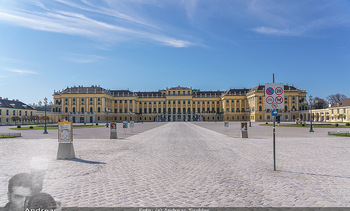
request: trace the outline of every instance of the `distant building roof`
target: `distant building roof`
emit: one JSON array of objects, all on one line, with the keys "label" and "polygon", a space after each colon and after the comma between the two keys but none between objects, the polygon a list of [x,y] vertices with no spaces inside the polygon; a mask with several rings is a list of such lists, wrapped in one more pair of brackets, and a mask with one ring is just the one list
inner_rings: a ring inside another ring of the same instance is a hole
[{"label": "distant building roof", "polygon": [[335,107],[342,106],[350,106],[350,98],[346,98],[348,99],[344,99],[340,101],[334,105]]},{"label": "distant building roof", "polygon": [[[265,85],[258,85],[260,86],[253,87],[253,88],[249,90],[249,92],[260,91],[264,91]],[[287,91],[301,91],[295,87],[291,85],[284,85],[284,90]]]},{"label": "distant building roof", "polygon": [[31,106],[27,105],[24,103],[18,100],[9,100],[6,98],[1,98],[0,96],[0,108],[7,108],[24,109],[34,109]]},{"label": "distant building roof", "polygon": [[203,96],[208,96],[206,97],[211,96],[220,96],[225,92],[223,91],[217,90],[219,91],[199,91],[195,93],[197,97],[202,95]]},{"label": "distant building roof", "polygon": [[231,89],[227,91],[226,90],[225,95],[246,95],[249,91],[249,89]]}]

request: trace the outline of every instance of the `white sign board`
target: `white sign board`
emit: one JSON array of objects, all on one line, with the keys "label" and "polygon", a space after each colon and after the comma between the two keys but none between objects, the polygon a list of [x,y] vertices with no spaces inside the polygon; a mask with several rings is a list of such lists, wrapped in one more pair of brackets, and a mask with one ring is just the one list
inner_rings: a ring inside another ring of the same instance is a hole
[{"label": "white sign board", "polygon": [[284,84],[282,83],[266,83],[265,86],[265,109],[284,109]]},{"label": "white sign board", "polygon": [[73,140],[73,127],[71,122],[59,122],[58,125],[58,141],[61,143],[71,143]]}]

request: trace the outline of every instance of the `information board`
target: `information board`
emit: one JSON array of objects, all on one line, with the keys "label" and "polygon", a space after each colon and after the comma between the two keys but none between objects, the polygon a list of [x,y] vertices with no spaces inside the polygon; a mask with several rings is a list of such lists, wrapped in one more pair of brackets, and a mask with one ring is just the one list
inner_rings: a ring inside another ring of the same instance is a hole
[{"label": "information board", "polygon": [[130,121],[130,128],[133,128],[134,126],[134,122],[132,121]]},{"label": "information board", "polygon": [[116,132],[117,131],[117,127],[116,122],[111,122],[110,124],[110,128],[111,132]]},{"label": "information board", "polygon": [[123,122],[123,128],[128,128],[128,122]]},{"label": "information board", "polygon": [[265,109],[284,109],[284,84],[282,83],[266,83],[265,86]]},{"label": "information board", "polygon": [[71,143],[73,140],[73,129],[72,122],[59,122],[58,125],[58,141],[61,143]]}]

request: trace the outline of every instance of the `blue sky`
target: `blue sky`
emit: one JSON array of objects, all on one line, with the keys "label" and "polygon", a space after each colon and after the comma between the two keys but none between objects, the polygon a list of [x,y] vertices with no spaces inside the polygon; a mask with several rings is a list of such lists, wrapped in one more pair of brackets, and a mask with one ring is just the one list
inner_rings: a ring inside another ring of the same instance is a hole
[{"label": "blue sky", "polygon": [[330,94],[341,93],[350,97],[350,1],[346,0],[178,0],[53,0],[0,0],[0,96],[20,100],[26,103],[35,103],[47,96],[51,101],[54,90],[62,90],[68,86],[79,85],[87,86],[96,85],[109,89],[129,89],[133,91],[154,91],[180,85],[203,90],[227,90],[231,88],[251,88],[260,84],[272,82],[272,72],[277,82],[293,85],[301,89],[306,89],[309,94],[325,98]]}]

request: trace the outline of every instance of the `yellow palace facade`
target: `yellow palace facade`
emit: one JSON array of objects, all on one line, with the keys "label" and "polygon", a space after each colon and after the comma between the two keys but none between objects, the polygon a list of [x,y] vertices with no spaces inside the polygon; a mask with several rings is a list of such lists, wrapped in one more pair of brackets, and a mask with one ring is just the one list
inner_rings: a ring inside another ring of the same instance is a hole
[{"label": "yellow palace facade", "polygon": [[[78,86],[67,88],[61,91],[54,92],[53,97],[54,98],[50,116],[53,122],[66,120],[74,122],[87,123],[115,121],[119,122],[124,121],[163,121],[167,122],[176,121],[271,121],[271,111],[265,110],[264,87],[262,84],[251,89],[231,89],[227,91],[203,91],[186,87],[174,87],[152,92],[134,92],[127,90],[110,90],[97,86],[86,87]],[[301,112],[307,110],[306,94],[306,90],[300,90],[292,86],[285,85],[285,109],[280,110],[281,121],[294,121],[301,116]]]}]

